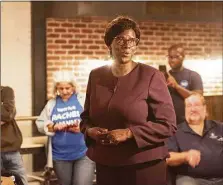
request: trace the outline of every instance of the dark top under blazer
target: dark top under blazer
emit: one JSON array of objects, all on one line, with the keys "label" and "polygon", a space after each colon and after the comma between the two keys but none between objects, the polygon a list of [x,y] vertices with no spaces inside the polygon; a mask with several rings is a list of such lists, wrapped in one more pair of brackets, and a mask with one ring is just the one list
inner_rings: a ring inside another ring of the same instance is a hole
[{"label": "dark top under blazer", "polygon": [[168,137],[172,136],[176,131],[176,122],[174,109],[170,95],[163,75],[156,69],[147,65],[139,63],[129,74],[118,78],[113,75],[109,66],[105,66],[92,70],[90,74],[87,88],[84,112],[81,115],[82,120],[81,125],[82,132],[86,135],[85,131],[90,127],[99,127],[106,128],[109,130],[127,128],[129,128],[132,132],[135,138],[119,144],[116,146],[104,146],[98,143],[86,136],[86,142],[89,148],[87,154],[91,159],[100,164],[116,166],[119,165],[125,165],[141,163],[158,159],[164,159],[168,154],[168,150],[164,143]]}]

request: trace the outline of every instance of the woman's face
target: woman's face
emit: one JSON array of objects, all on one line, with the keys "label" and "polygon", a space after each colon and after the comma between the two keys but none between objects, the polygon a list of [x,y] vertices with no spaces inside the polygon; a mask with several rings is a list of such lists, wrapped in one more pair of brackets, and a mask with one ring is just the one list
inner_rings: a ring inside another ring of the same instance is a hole
[{"label": "woman's face", "polygon": [[136,38],[136,35],[133,29],[128,29],[130,30],[126,30],[118,35],[114,38],[110,47],[111,51],[112,51],[112,55],[115,61],[115,62],[122,63],[122,64],[127,63],[131,61],[133,56],[136,51],[138,42],[139,42],[139,39]]},{"label": "woman's face", "polygon": [[66,82],[60,82],[59,84],[58,82],[56,87],[58,95],[64,100],[66,101],[67,100],[70,98],[74,91],[74,88],[70,83]]}]

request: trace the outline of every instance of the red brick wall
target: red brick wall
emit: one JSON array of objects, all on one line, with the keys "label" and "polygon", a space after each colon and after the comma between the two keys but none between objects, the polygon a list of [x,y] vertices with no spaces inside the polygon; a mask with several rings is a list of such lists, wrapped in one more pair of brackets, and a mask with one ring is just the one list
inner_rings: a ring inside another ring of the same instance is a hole
[{"label": "red brick wall", "polygon": [[[187,53],[185,61],[185,66],[194,70],[200,73],[204,82],[205,95],[222,95],[222,23],[196,23],[192,22],[188,23],[174,22],[166,22],[144,21],[143,22],[139,22],[141,31],[141,38],[137,53],[136,54],[136,60],[149,64],[157,68],[159,64],[167,64],[166,56],[168,47],[173,44],[178,43],[184,43],[186,48]],[[109,21],[104,17],[82,17],[74,19],[57,19],[51,18],[46,21],[47,29],[47,82],[48,96],[50,96],[52,85],[52,73],[57,70],[64,69],[69,69],[74,71],[77,81],[81,87],[81,92],[85,92],[88,76],[90,70],[100,65],[104,65],[109,57],[109,52],[103,41],[104,31],[106,25]]]}]

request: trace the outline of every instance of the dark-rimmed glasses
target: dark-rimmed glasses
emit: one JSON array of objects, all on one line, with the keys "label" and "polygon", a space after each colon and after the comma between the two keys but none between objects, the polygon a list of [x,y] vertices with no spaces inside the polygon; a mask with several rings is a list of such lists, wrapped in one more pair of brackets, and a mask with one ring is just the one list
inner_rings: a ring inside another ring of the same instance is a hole
[{"label": "dark-rimmed glasses", "polygon": [[180,55],[171,56],[169,55],[165,56],[169,59],[174,60],[174,59],[177,60],[182,59],[184,57]]},{"label": "dark-rimmed glasses", "polygon": [[139,41],[139,39],[137,38],[131,38],[127,39],[123,37],[119,36],[118,36],[114,38],[116,42],[119,46],[124,46],[126,44],[129,46],[133,47],[134,46],[138,45]]}]

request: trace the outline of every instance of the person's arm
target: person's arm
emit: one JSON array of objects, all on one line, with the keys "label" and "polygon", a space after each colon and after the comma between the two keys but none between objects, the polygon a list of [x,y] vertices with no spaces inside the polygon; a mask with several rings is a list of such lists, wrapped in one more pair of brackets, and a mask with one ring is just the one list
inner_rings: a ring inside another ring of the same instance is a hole
[{"label": "person's arm", "polygon": [[176,131],[177,130],[176,123],[176,117],[171,97],[168,90],[164,77],[159,71],[155,72],[149,85],[148,104],[150,108],[153,115],[154,119],[147,122],[138,124],[136,123],[126,123],[126,125],[130,125],[129,128],[131,130],[131,134],[128,135],[134,137],[138,147],[141,148],[164,142],[167,138],[171,137]]},{"label": "person's arm", "polygon": [[46,127],[50,124],[54,124],[53,123],[50,118],[50,113],[52,108],[53,108],[55,104],[55,100],[53,99],[51,100],[49,100],[42,111],[39,117],[37,118],[36,123],[38,130],[41,133],[43,133],[50,136],[54,135],[54,132],[50,132],[48,131],[48,127]]},{"label": "person's arm", "polygon": [[203,94],[203,85],[202,80],[199,74],[195,73],[191,76],[191,90],[189,90],[179,85],[175,79],[172,75],[168,73],[169,76],[167,80],[167,85],[168,85],[176,89],[176,90],[184,99],[190,96],[193,92],[197,92],[198,93]]},{"label": "person's arm", "polygon": [[100,135],[106,133],[108,129],[97,127],[91,122],[89,114],[90,106],[91,87],[91,82],[93,77],[92,76],[92,71],[89,76],[89,77],[86,94],[85,100],[84,111],[81,113],[80,118],[81,116],[80,129],[83,134],[84,134],[86,145],[89,146],[96,142],[100,142],[101,138],[100,139]]},{"label": "person's arm", "polygon": [[180,151],[179,142],[177,138],[178,138],[177,136],[182,132],[180,131],[182,130],[178,129],[177,133],[173,136],[169,138],[168,139],[166,143],[168,148],[169,154],[168,158],[166,159],[167,165],[172,166],[177,166],[182,164],[185,163],[185,153],[180,154],[182,153],[178,152]]},{"label": "person's arm", "polygon": [[167,161],[167,165],[172,166],[178,166],[183,164],[187,164],[194,168],[200,163],[200,158],[201,160],[200,154],[201,156],[200,151],[191,149],[192,150],[190,150],[183,152],[169,152],[170,156],[170,158],[167,158],[166,163]]},{"label": "person's arm", "polygon": [[186,152],[180,152],[182,153],[178,152],[169,152],[170,157],[166,159],[167,165],[172,166],[178,166],[186,163]]},{"label": "person's arm", "polygon": [[9,123],[14,119],[16,114],[15,101],[15,97],[13,89],[9,87],[3,87],[3,89],[1,93],[2,93],[1,98],[2,96],[1,111],[1,122],[5,123]]},{"label": "person's arm", "polygon": [[81,113],[80,118],[81,116],[80,129],[82,133],[83,133],[85,137],[86,145],[88,146],[94,142],[94,140],[88,136],[87,131],[89,128],[93,127],[93,126],[90,121],[89,113],[90,105],[91,86],[92,71],[89,76],[87,87],[86,93],[84,107],[84,111]]},{"label": "person's arm", "polygon": [[185,99],[186,98],[190,96],[193,92],[197,92],[198,93],[203,94],[203,89],[197,89],[191,90],[191,91],[186,89],[178,84],[177,84],[175,88],[177,91],[181,96],[182,97]]},{"label": "person's arm", "polygon": [[167,165],[172,166],[179,166],[185,164],[189,165],[194,168],[195,167],[199,164],[200,160],[200,151],[192,149],[191,149],[187,151],[182,151],[179,146],[180,142],[178,139],[182,132],[181,133],[180,127],[178,131],[173,137],[168,138],[167,143],[166,142],[168,149],[169,153],[169,157],[166,159]]}]

